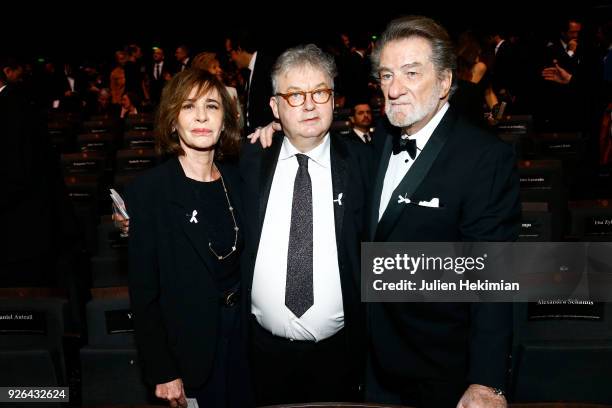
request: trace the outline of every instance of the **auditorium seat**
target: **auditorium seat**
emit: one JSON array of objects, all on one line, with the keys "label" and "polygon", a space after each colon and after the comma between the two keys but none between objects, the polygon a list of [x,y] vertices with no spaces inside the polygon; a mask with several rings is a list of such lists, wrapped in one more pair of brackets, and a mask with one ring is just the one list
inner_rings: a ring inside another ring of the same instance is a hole
[{"label": "auditorium seat", "polygon": [[494,130],[498,137],[512,146],[518,159],[529,159],[534,157],[535,149],[532,138],[533,128],[533,117],[530,115],[504,115],[497,123]]},{"label": "auditorium seat", "polygon": [[128,131],[132,130],[141,131],[152,131],[154,128],[154,119],[152,115],[147,113],[142,113],[140,114],[127,116],[125,120],[125,130]]},{"label": "auditorium seat", "polygon": [[82,152],[86,152],[97,151],[107,153],[112,151],[114,147],[114,138],[112,134],[108,133],[86,133],[84,134],[79,134],[77,137],[77,148]]},{"label": "auditorium seat", "polygon": [[551,241],[552,235],[552,215],[549,210],[548,203],[544,202],[522,202],[522,214],[521,227],[518,241],[523,242],[547,242]]},{"label": "auditorium seat", "polygon": [[95,254],[91,258],[92,287],[95,288],[119,286],[127,286],[127,241],[119,236],[119,232],[114,225],[110,215],[100,217],[100,222],[97,227],[97,249]]},{"label": "auditorium seat", "polygon": [[591,200],[573,201],[568,204],[571,222],[571,236],[582,241],[612,241],[612,199],[600,199],[598,200]]},{"label": "auditorium seat", "polygon": [[115,288],[92,289],[92,299],[87,306],[88,344],[80,350],[82,373],[82,397],[84,406],[97,406],[109,404],[145,404],[153,402],[149,399],[154,398],[152,391],[147,389],[142,379],[137,350],[134,345],[134,336],[133,317],[130,309],[128,291],[126,287],[113,287]]},{"label": "auditorium seat", "polygon": [[124,133],[123,140],[123,147],[127,149],[151,149],[155,147],[154,132],[147,130],[131,130]]},{"label": "auditorium seat", "polygon": [[514,402],[550,402],[557,401],[589,403],[612,404],[612,389],[610,385],[610,368],[612,364],[612,331],[611,318],[612,308],[610,304],[586,301],[578,302],[571,301],[560,302],[514,303],[514,314],[513,367],[510,394]]},{"label": "auditorium seat", "polygon": [[64,171],[64,174],[88,174],[98,176],[102,174],[107,166],[107,158],[105,154],[101,152],[79,152],[77,153],[66,153],[61,155],[61,159]]},{"label": "auditorium seat", "polygon": [[0,385],[60,385],[66,383],[66,369],[64,361],[63,335],[70,325],[68,301],[64,292],[45,288],[1,288],[0,293],[0,368]]},{"label": "auditorium seat", "polygon": [[117,173],[136,173],[155,166],[158,161],[158,156],[154,149],[143,149],[126,149],[118,150],[116,154],[116,164],[115,168]]},{"label": "auditorium seat", "polygon": [[518,166],[520,181],[520,194],[522,203],[546,203],[547,207],[547,211],[551,213],[551,235],[550,240],[555,241],[561,241],[565,233],[567,210],[567,190],[563,182],[562,162],[558,160],[519,160]]},{"label": "auditorium seat", "polygon": [[115,119],[111,118],[105,119],[91,120],[83,122],[82,127],[83,133],[112,133],[115,125]]},{"label": "auditorium seat", "polygon": [[535,147],[535,157],[539,159],[553,159],[573,161],[577,161],[582,159],[586,150],[585,140],[580,132],[566,132],[564,133],[538,133],[533,136]]}]

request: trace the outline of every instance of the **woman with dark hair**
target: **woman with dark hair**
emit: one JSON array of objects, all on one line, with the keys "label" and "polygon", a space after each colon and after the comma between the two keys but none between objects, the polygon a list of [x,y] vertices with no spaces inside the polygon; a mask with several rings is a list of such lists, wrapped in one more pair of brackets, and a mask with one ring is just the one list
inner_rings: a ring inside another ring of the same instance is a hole
[{"label": "woman with dark hair", "polygon": [[200,407],[249,407],[246,359],[241,334],[239,291],[239,256],[243,247],[237,187],[239,178],[234,162],[238,154],[240,137],[235,105],[221,82],[213,75],[203,70],[187,69],[177,74],[164,88],[158,111],[156,133],[158,151],[171,157],[167,161],[137,178],[127,191],[127,203],[130,216],[129,265],[129,284],[132,309],[135,315],[136,338],[146,381],[154,387],[156,396],[168,401],[171,407],[187,407],[186,398],[196,398]]},{"label": "woman with dark hair", "polygon": [[497,115],[499,107],[499,101],[493,89],[487,62],[487,58],[483,55],[483,51],[478,38],[473,32],[467,31],[460,34],[457,43],[457,82],[458,88],[451,101],[455,109],[477,124],[487,127],[487,123],[494,124],[493,116]]},{"label": "woman with dark hair", "polygon": [[130,92],[124,92],[121,98],[121,109],[119,115],[120,119],[125,119],[131,115],[137,115],[139,112],[140,100],[137,94]]}]

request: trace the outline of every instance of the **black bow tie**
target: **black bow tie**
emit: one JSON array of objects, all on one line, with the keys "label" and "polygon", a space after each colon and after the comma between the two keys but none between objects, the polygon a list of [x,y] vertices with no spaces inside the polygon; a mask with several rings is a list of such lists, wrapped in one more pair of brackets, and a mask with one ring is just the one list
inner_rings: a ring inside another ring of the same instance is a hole
[{"label": "black bow tie", "polygon": [[401,151],[405,151],[409,154],[410,158],[414,160],[417,151],[416,140],[412,139],[404,138],[398,136],[393,138],[393,154],[396,155],[400,153]]}]

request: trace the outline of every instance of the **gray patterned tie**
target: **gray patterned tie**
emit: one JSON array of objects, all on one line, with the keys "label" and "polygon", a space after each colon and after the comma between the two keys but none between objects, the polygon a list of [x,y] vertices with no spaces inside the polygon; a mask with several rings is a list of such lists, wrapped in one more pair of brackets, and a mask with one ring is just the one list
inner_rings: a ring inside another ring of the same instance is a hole
[{"label": "gray patterned tie", "polygon": [[308,156],[301,154],[296,154],[299,166],[295,178],[293,196],[288,253],[285,300],[285,305],[299,318],[314,304],[313,281],[313,226],[312,203],[312,187],[311,180],[308,170]]}]

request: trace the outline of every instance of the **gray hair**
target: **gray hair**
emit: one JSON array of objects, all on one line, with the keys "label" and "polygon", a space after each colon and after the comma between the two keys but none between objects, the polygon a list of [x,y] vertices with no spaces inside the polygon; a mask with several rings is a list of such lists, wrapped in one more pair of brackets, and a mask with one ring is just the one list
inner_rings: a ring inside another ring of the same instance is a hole
[{"label": "gray hair", "polygon": [[278,80],[280,76],[284,74],[291,68],[308,66],[322,70],[331,80],[332,89],[334,84],[334,78],[336,75],[336,65],[333,57],[323,51],[314,44],[308,44],[291,48],[282,53],[278,58],[273,66],[271,75],[273,91],[276,95],[278,91]]},{"label": "gray hair", "polygon": [[444,72],[449,70],[452,74],[452,83],[449,95],[450,97],[457,88],[455,71],[456,69],[456,55],[454,46],[446,29],[432,19],[424,16],[406,16],[391,21],[380,37],[371,56],[374,77],[378,77],[378,72],[380,68],[380,58],[383,48],[390,42],[416,37],[422,38],[428,41],[432,50],[431,60],[437,72],[438,78],[442,79]]}]

